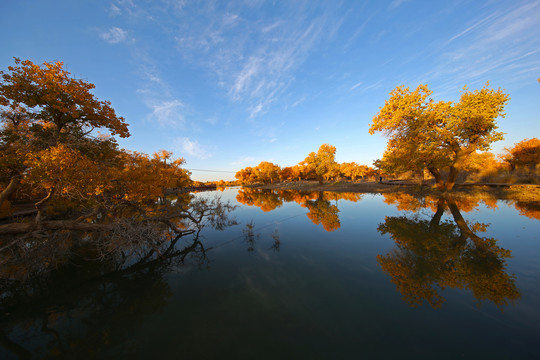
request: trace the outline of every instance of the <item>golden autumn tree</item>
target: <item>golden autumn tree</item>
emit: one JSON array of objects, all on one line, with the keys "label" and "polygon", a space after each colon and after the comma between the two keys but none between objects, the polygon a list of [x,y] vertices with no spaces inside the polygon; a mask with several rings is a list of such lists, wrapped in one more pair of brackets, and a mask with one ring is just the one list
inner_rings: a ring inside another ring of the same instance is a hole
[{"label": "golden autumn tree", "polygon": [[504,162],[498,161],[494,154],[490,152],[473,152],[470,156],[463,161],[459,164],[459,169],[467,174],[468,178],[472,178],[478,180],[482,180],[496,174],[504,167]]},{"label": "golden autumn tree", "polygon": [[250,184],[254,182],[255,182],[255,175],[252,167],[247,167],[243,169],[242,169],[235,173],[235,178],[242,184]]},{"label": "golden autumn tree", "polygon": [[151,201],[164,196],[164,190],[167,188],[176,188],[188,185],[191,181],[189,177],[190,173],[181,167],[184,162],[183,158],[173,158],[173,153],[163,150],[155,153],[151,156],[143,153],[124,151],[119,155],[119,166],[109,168],[109,179],[114,180],[107,183],[106,192],[110,194],[114,194],[116,198],[138,203]]},{"label": "golden autumn tree", "polygon": [[523,141],[516,143],[513,147],[509,149],[505,149],[505,154],[503,154],[503,159],[509,163],[511,170],[513,170],[517,167],[523,166],[528,169],[530,175],[534,174],[536,167],[540,162],[540,140],[537,138],[530,139],[524,139]]},{"label": "golden autumn tree", "polygon": [[[429,97],[433,92],[425,85],[420,85],[414,91],[402,86],[396,88],[390,93],[390,97],[375,116],[369,130],[370,134],[381,132],[389,138],[382,162],[382,170],[391,173],[410,171],[421,171],[426,167],[435,179],[438,188],[448,190],[453,188],[459,172],[459,164],[476,151],[484,151],[489,150],[491,143],[503,139],[503,134],[497,131],[496,119],[505,115],[504,108],[510,97],[501,90],[488,89],[489,83],[483,89],[471,91],[465,87],[458,102],[436,102]],[[443,175],[445,169],[448,174],[445,179]]]},{"label": "golden autumn tree", "polygon": [[[29,61],[16,60],[16,66],[9,67],[9,72],[1,72],[0,95],[2,125],[0,129],[0,209],[4,210],[6,201],[20,185],[31,199],[39,198],[35,204],[37,215],[33,223],[13,223],[0,226],[0,235],[28,233],[42,228],[54,231],[61,229],[76,229],[111,228],[106,222],[122,213],[131,213],[133,219],[141,216],[146,220],[159,216],[171,227],[170,219],[164,219],[163,206],[166,188],[181,187],[190,183],[190,173],[181,167],[185,161],[181,158],[174,158],[171,152],[161,150],[151,156],[119,149],[114,136],[126,137],[130,135],[124,119],[116,115],[109,102],[96,99],[90,91],[95,85],[72,78],[69,72],[65,71],[61,62],[38,66]],[[101,134],[96,130],[106,130],[109,134]],[[49,218],[43,222],[45,209]]]},{"label": "golden autumn tree", "polygon": [[336,147],[328,144],[322,144],[316,153],[312,152],[300,163],[306,167],[306,171],[309,176],[316,179],[322,184],[323,180],[327,180],[339,173],[339,166],[335,160]]},{"label": "golden autumn tree", "polygon": [[286,181],[293,181],[294,179],[294,175],[293,168],[291,167],[283,167],[279,172],[279,179],[281,182]]},{"label": "golden autumn tree", "polygon": [[281,171],[283,170],[277,165],[267,161],[263,161],[255,167],[247,167],[236,172],[235,177],[241,184],[251,184],[259,182],[265,184],[272,183],[276,181],[279,181],[282,176]]},{"label": "golden autumn tree", "polygon": [[369,166],[357,164],[356,162],[345,162],[340,164],[340,171],[343,176],[350,177],[352,181],[356,181],[357,178],[372,174],[373,170],[368,167]]},{"label": "golden autumn tree", "polygon": [[298,164],[291,167],[292,176],[293,180],[297,180],[296,179],[300,182],[305,174],[305,167],[299,164]]},{"label": "golden autumn tree", "polygon": [[275,182],[279,180],[279,173],[281,169],[278,165],[265,161],[263,161],[253,169],[256,177],[256,181],[261,182],[266,184]]},{"label": "golden autumn tree", "polygon": [[[76,152],[92,160],[103,160],[103,154],[112,154],[116,148],[116,144],[112,136],[129,137],[128,125],[122,117],[117,116],[109,101],[99,101],[90,91],[96,86],[83,80],[73,78],[69,72],[64,69],[63,62],[35,64],[28,60],[22,61],[15,57],[15,66],[9,66],[7,71],[0,71],[0,101],[1,111],[0,148],[2,152],[1,162],[3,175],[10,180],[1,187],[0,204],[9,198],[27,174],[27,166],[34,161],[30,155],[49,150],[58,156],[47,158],[53,161],[63,154],[78,156]],[[104,129],[110,133],[112,137],[97,139],[91,136],[96,129]],[[55,191],[54,186],[47,189],[47,198]],[[54,183],[45,181],[50,185]]]}]

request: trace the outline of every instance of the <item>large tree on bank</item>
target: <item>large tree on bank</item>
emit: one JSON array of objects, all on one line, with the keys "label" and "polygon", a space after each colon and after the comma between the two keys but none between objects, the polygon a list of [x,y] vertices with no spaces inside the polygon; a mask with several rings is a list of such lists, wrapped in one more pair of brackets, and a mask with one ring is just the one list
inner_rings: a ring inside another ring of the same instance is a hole
[{"label": "large tree on bank", "polygon": [[[489,83],[481,89],[472,91],[465,87],[458,102],[436,102],[429,97],[433,92],[425,85],[420,85],[414,91],[402,86],[396,88],[390,93],[390,97],[375,116],[369,130],[370,134],[381,131],[389,140],[382,161],[382,167],[386,172],[420,171],[427,168],[435,179],[438,189],[451,190],[456,182],[460,163],[477,150],[482,151],[490,150],[490,144],[503,138],[503,133],[497,132],[496,119],[505,115],[504,108],[510,97],[501,90],[488,89]],[[448,176],[442,176],[446,172]]]},{"label": "large tree on bank", "polygon": [[[0,149],[2,154],[0,158],[0,176],[7,180],[7,184],[0,193],[0,205],[12,195],[23,178],[29,175],[29,163],[36,159],[41,166],[45,166],[44,158],[49,158],[56,168],[67,158],[71,158],[73,164],[83,164],[78,160],[87,158],[104,164],[106,158],[113,159],[116,151],[116,142],[112,136],[129,137],[128,125],[122,117],[117,116],[109,101],[100,101],[90,91],[96,86],[83,80],[73,78],[69,72],[64,69],[62,62],[50,63],[45,62],[41,65],[37,65],[28,60],[15,59],[15,66],[9,66],[7,71],[0,71]],[[58,188],[57,181],[47,181],[45,187],[48,193],[47,200]],[[107,130],[111,136],[92,137],[95,129]],[[56,172],[56,178],[61,176]]]}]

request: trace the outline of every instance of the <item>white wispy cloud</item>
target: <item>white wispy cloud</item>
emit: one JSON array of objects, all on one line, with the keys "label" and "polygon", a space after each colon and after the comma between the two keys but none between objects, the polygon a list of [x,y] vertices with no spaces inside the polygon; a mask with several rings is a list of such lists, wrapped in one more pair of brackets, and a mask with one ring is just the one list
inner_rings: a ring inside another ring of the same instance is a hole
[{"label": "white wispy cloud", "polygon": [[263,105],[261,102],[250,109],[250,117],[252,118],[256,116],[258,114],[263,110]]},{"label": "white wispy cloud", "polygon": [[395,0],[391,2],[389,6],[390,9],[394,9],[400,6],[410,0]]},{"label": "white wispy cloud", "polygon": [[127,39],[127,35],[128,35],[127,31],[122,29],[122,28],[117,27],[113,27],[106,31],[101,33],[100,36],[102,39],[108,43],[113,44],[125,42]]},{"label": "white wispy cloud", "polygon": [[235,26],[240,20],[240,19],[239,15],[235,14],[227,13],[223,16],[223,25],[226,26]]},{"label": "white wispy cloud", "polygon": [[422,56],[434,58],[434,66],[424,73],[406,83],[438,83],[437,93],[445,95],[458,92],[466,84],[472,87],[482,86],[489,79],[494,85],[500,81],[508,84],[526,81],[540,64],[540,59],[536,55],[540,46],[540,1],[536,0],[510,5],[506,8],[501,8],[486,15],[480,15],[456,34],[440,45],[432,48],[431,53]]},{"label": "white wispy cloud", "polygon": [[[316,9],[303,3],[287,4],[287,12],[266,20],[263,24],[258,18],[239,16],[243,9],[239,2],[229,6],[224,10],[209,4],[187,12],[190,16],[181,27],[176,38],[179,49],[188,60],[197,61],[200,66],[200,59],[204,59],[203,64],[216,74],[219,83],[233,101],[243,104],[250,117],[260,116],[283,95],[285,91],[295,80],[295,71],[299,69],[320,42],[335,35],[344,22],[345,17],[341,15],[337,16],[322,5],[323,9]],[[253,3],[254,8],[260,5]]]},{"label": "white wispy cloud", "polygon": [[363,82],[359,82],[357,83],[350,88],[349,91],[351,91],[357,88],[363,84]]},{"label": "white wispy cloud", "polygon": [[193,140],[187,137],[181,137],[174,140],[173,148],[179,152],[182,157],[185,154],[189,155],[201,160],[206,159],[211,157],[213,155],[209,151],[196,140]]},{"label": "white wispy cloud", "polygon": [[185,103],[174,94],[171,86],[161,73],[152,56],[144,50],[137,47],[132,50],[135,58],[139,61],[138,70],[138,74],[142,82],[137,92],[141,98],[142,101],[149,110],[148,119],[164,127],[182,128],[186,127],[186,122],[185,115],[189,108]]},{"label": "white wispy cloud", "polygon": [[141,6],[140,2],[137,3],[132,0],[115,0],[111,5],[109,9],[109,16],[127,16],[131,18],[131,20],[138,19],[149,19],[152,17],[145,8]]},{"label": "white wispy cloud", "polygon": [[178,127],[184,125],[185,121],[184,116],[182,112],[184,105],[181,101],[176,99],[172,100],[168,100],[150,99],[146,98],[145,101],[145,105],[151,109],[151,112],[149,116],[150,119],[157,122],[161,126],[171,126]]},{"label": "white wispy cloud", "polygon": [[540,26],[540,1],[531,1],[520,6],[511,11],[506,13],[494,21],[485,29],[484,33],[487,42],[500,41],[512,37],[512,41],[517,36],[535,36],[538,34]]},{"label": "white wispy cloud", "polygon": [[208,118],[204,120],[205,122],[210,124],[212,125],[216,125],[218,122],[218,118],[216,117],[212,117]]},{"label": "white wispy cloud", "polygon": [[276,21],[271,24],[265,26],[260,30],[264,33],[270,32],[271,31],[277,28],[284,23],[282,22],[284,21]]},{"label": "white wispy cloud", "polygon": [[115,4],[114,3],[110,5],[109,11],[109,15],[112,16],[117,16],[122,14],[122,12],[120,8]]},{"label": "white wispy cloud", "polygon": [[294,102],[291,106],[293,108],[299,105],[306,100],[306,96],[303,96],[303,97]]},{"label": "white wispy cloud", "polygon": [[494,13],[491,14],[478,20],[473,24],[451,38],[445,43],[447,44],[469,33],[483,24],[495,17],[497,15]]},{"label": "white wispy cloud", "polygon": [[241,168],[246,167],[244,166],[254,165],[256,159],[254,157],[250,156],[244,156],[230,163],[233,166]]}]

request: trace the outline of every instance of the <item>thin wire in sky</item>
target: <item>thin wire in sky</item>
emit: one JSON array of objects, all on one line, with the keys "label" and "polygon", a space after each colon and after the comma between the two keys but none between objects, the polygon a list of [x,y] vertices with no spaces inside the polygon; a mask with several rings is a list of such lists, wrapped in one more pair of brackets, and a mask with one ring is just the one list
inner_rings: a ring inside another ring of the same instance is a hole
[{"label": "thin wire in sky", "polygon": [[216,170],[200,169],[187,169],[185,170],[194,171],[199,171],[210,172],[214,172],[231,173],[237,173],[234,171],[230,171]]}]

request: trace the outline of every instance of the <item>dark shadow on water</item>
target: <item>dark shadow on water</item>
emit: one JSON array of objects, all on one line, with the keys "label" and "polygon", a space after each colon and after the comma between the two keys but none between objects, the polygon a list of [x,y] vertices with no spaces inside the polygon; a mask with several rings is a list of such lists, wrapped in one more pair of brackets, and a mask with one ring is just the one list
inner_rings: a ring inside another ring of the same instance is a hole
[{"label": "dark shadow on water", "polygon": [[153,209],[145,209],[145,213],[156,212],[163,217],[166,213],[171,226],[163,226],[163,222],[148,222],[137,220],[130,214],[114,219],[113,231],[90,233],[86,232],[58,231],[43,232],[42,236],[21,238],[11,242],[18,246],[3,249],[0,270],[0,357],[27,358],[97,358],[105,354],[110,357],[136,356],[136,346],[124,348],[121,353],[115,353],[115,346],[120,343],[129,344],[131,331],[141,326],[148,315],[158,312],[167,304],[172,294],[166,275],[174,269],[184,266],[207,267],[209,260],[207,254],[210,249],[200,239],[201,231],[208,226],[220,230],[237,223],[228,215],[235,207],[216,198],[212,200],[194,200],[180,203],[178,199],[170,199],[168,206],[161,203]]}]

